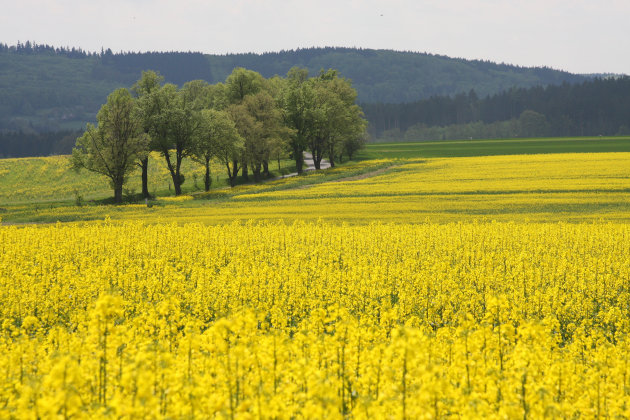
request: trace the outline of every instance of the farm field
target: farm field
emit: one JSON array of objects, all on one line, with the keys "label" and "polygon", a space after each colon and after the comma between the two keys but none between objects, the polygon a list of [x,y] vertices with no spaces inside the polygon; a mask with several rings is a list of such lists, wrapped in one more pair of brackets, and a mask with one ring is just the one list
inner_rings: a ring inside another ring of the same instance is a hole
[{"label": "farm field", "polygon": [[162,197],[149,209],[144,203],[118,206],[91,204],[78,207],[73,201],[53,205],[25,203],[2,206],[5,210],[2,216],[5,222],[44,222],[114,219],[137,219],[146,221],[197,222],[212,224],[254,220],[326,220],[338,223],[402,222],[411,223],[465,221],[539,221],[543,222],[608,220],[613,221],[628,221],[630,214],[630,153],[584,153],[580,154],[547,154],[414,159],[386,159],[361,161],[320,173],[259,185],[246,185],[230,189],[217,189],[207,195]]},{"label": "farm field", "polygon": [[[38,201],[35,188],[20,202],[5,184],[0,191],[3,224],[0,228],[0,418],[457,418],[628,418],[630,412],[630,155],[623,139],[601,152],[566,153],[573,145],[558,146],[563,153],[524,154],[528,151],[503,144],[504,154],[476,155],[426,157],[422,144],[370,145],[364,153],[375,157],[306,176],[179,197],[160,196],[147,207],[144,203],[113,206],[91,201],[77,207],[71,199]],[[36,187],[63,190],[64,180]],[[42,225],[19,222],[54,222]]]},{"label": "farm field", "polygon": [[623,136],[621,137],[606,137],[554,138],[507,139],[485,140],[456,140],[425,142],[398,142],[369,144],[364,150],[360,151],[358,157],[365,159],[400,158],[427,157],[453,157],[528,154],[563,153],[590,153],[613,152],[626,152],[630,150],[630,137]]},{"label": "farm field", "polygon": [[626,224],[479,223],[338,225],[330,223],[187,225],[97,222],[80,226],[62,225],[1,228],[0,305],[1,417],[204,418],[425,418],[622,417],[629,415],[629,386],[630,227]]}]

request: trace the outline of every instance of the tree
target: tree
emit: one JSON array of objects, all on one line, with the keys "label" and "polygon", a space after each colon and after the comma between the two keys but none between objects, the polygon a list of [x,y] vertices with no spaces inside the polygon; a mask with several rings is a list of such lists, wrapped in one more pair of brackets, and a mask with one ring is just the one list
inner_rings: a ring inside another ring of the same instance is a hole
[{"label": "tree", "polygon": [[293,129],[288,142],[292,155],[296,162],[297,173],[303,173],[304,157],[303,155],[308,145],[308,138],[311,128],[311,119],[309,118],[308,111],[313,105],[313,92],[310,84],[306,83],[308,79],[308,70],[296,67],[292,67],[287,74],[287,82],[282,97],[282,105],[284,112],[284,117],[285,123],[288,127]]},{"label": "tree", "polygon": [[210,84],[203,80],[195,80],[184,83],[180,93],[185,96],[185,99],[193,110],[199,111],[203,109],[207,109],[212,107],[213,97],[213,90]]},{"label": "tree", "polygon": [[213,157],[218,156],[220,157],[224,151],[228,150],[228,175],[231,181],[229,164],[231,157],[230,149],[236,149],[232,146],[242,141],[232,120],[226,112],[211,109],[201,110],[199,128],[194,139],[194,143],[191,154],[191,157],[198,162],[205,165],[205,191],[209,191],[211,183],[210,168],[210,162]]},{"label": "tree", "polygon": [[343,142],[343,152],[347,155],[349,160],[352,160],[354,154],[365,146],[367,139],[365,135],[363,136],[355,136],[346,138]]},{"label": "tree", "polygon": [[222,164],[226,166],[230,186],[235,186],[236,182],[236,178],[240,169],[239,163],[244,150],[244,141],[240,134],[244,129],[248,129],[254,122],[250,116],[243,112],[242,107],[233,105],[227,109],[226,113],[234,125],[238,135],[236,136],[227,136],[218,138],[216,145],[216,157]]},{"label": "tree", "polygon": [[542,137],[547,130],[547,121],[544,115],[534,111],[530,110],[524,110],[521,114],[518,120],[520,128],[520,135],[523,137]]},{"label": "tree", "polygon": [[[143,71],[140,79],[133,85],[132,90],[139,99],[138,104],[139,114],[141,119],[144,132],[148,134],[151,130],[151,123],[154,113],[158,111],[154,106],[156,104],[149,100],[151,94],[158,90],[165,78],[154,71]],[[142,173],[142,194],[143,198],[149,198],[150,196],[148,189],[148,165],[149,155],[148,153],[140,159],[139,163]],[[149,143],[149,149],[153,149],[152,145]]]},{"label": "tree", "polygon": [[108,177],[114,190],[114,200],[117,204],[122,202],[122,190],[128,174],[134,169],[136,161],[148,153],[148,138],[143,132],[141,119],[137,117],[136,103],[130,92],[126,89],[121,88],[116,90],[108,96],[107,103],[102,106],[97,115],[97,127],[88,124],[85,133],[77,139],[76,146],[73,150],[71,160],[72,167],[78,170],[82,168]]},{"label": "tree", "polygon": [[[238,67],[237,66],[226,79],[224,87],[224,91],[227,103],[233,105],[240,105],[248,95],[253,95],[261,91],[265,84],[265,79],[257,72]],[[244,181],[248,181],[248,158],[246,154],[241,157],[242,172]]]},{"label": "tree", "polygon": [[200,122],[198,114],[195,109],[196,103],[195,94],[186,89],[186,84],[183,89],[177,92],[171,105],[166,111],[166,120],[169,124],[167,137],[168,143],[174,150],[174,163],[171,158],[171,152],[164,147],[162,151],[167,163],[167,166],[171,174],[176,195],[181,195],[182,192],[181,187],[185,179],[181,171],[181,161],[192,151],[193,141],[199,126]]},{"label": "tree", "polygon": [[[232,155],[232,169],[228,166],[228,175],[231,186],[235,186],[235,178],[240,170],[246,168],[250,153],[248,152],[252,147],[256,134],[261,130],[260,125],[248,111],[244,104],[233,104],[228,107],[227,111],[231,119],[234,123],[239,135],[243,141],[239,150],[241,155],[235,158]],[[243,178],[247,181],[247,178],[244,174]]]},{"label": "tree", "polygon": [[314,98],[310,109],[306,111],[311,124],[308,137],[308,144],[313,156],[315,168],[320,169],[321,161],[324,155],[328,156],[331,166],[335,166],[335,158],[341,151],[341,146],[346,139],[361,137],[365,135],[367,123],[363,118],[362,108],[355,104],[356,92],[346,78],[339,78],[335,69],[320,73],[319,77],[310,80],[312,86]]},{"label": "tree", "polygon": [[273,99],[270,94],[264,91],[261,91],[253,95],[246,96],[242,104],[243,111],[252,117],[254,124],[251,125],[251,130],[244,134],[246,159],[251,165],[255,181],[261,181],[261,171],[268,175],[268,163],[271,157],[272,151],[288,137],[289,131],[283,124],[282,115],[281,111],[277,108]]},{"label": "tree", "polygon": [[239,67],[236,67],[227,78],[225,84],[225,94],[227,99],[230,104],[239,104],[244,100],[246,96],[254,94],[262,90],[264,83],[264,78],[257,72]]},{"label": "tree", "polygon": [[198,89],[185,85],[180,91],[174,84],[166,84],[159,89],[152,92],[147,98],[148,103],[147,108],[152,110],[149,119],[150,135],[154,146],[164,157],[172,179],[176,195],[181,195],[182,191],[181,186],[185,179],[181,171],[181,164],[184,157],[188,156],[192,149],[194,136],[199,126],[198,105]]}]

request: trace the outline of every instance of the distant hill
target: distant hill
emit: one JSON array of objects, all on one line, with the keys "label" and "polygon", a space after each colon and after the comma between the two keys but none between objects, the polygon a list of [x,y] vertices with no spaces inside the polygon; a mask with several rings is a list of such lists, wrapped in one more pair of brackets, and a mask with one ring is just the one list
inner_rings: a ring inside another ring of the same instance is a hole
[{"label": "distant hill", "polygon": [[98,53],[87,53],[79,49],[60,49],[49,46],[26,43],[15,46],[0,45],[0,130],[43,131],[80,128],[85,122],[94,120],[96,112],[112,90],[122,86],[128,87],[138,79],[142,70],[153,69],[163,74],[168,82],[179,84],[196,79],[203,79],[211,83],[223,81],[234,67],[245,67],[260,72],[263,76],[284,75],[293,66],[307,67],[313,75],[321,69],[336,68],[344,76],[350,78],[358,92],[360,103],[399,103],[416,101],[437,95],[452,95],[473,90],[482,97],[514,87],[526,88],[532,86],[582,82],[589,77],[546,68],[528,68],[482,61],[458,59],[423,53],[344,48],[315,48],[260,54],[207,55],[189,52],[112,53],[109,49]]},{"label": "distant hill", "polygon": [[581,83],[515,88],[481,98],[474,93],[432,97],[415,102],[399,104],[364,104],[363,109],[370,124],[369,131],[374,138],[404,138],[418,140],[488,138],[624,135],[630,135],[630,76],[615,76],[588,80]]}]

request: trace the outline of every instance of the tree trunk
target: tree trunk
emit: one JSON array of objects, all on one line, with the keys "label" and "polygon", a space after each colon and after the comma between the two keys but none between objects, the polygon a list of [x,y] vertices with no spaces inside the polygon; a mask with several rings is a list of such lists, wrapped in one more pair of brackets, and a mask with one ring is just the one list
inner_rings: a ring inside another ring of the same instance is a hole
[{"label": "tree trunk", "polygon": [[228,179],[231,187],[235,186],[234,185],[234,176],[231,170],[230,163],[228,162],[226,162],[226,166],[228,174]]},{"label": "tree trunk", "polygon": [[329,154],[328,152],[329,158],[330,166],[333,167],[335,166],[334,157],[334,149],[331,145],[331,147],[329,147]]},{"label": "tree trunk", "polygon": [[297,173],[300,174],[303,172],[303,167],[304,161],[303,150],[297,147],[295,147],[293,151],[296,164]]},{"label": "tree trunk", "polygon": [[234,187],[236,182],[236,178],[238,174],[240,168],[238,166],[238,160],[234,159],[232,163],[233,163],[233,168],[231,171],[229,163],[227,163],[228,175],[231,187]]},{"label": "tree trunk", "polygon": [[254,177],[254,181],[256,182],[260,182],[261,178],[261,164],[259,163],[255,163],[257,164],[253,165],[252,170]]},{"label": "tree trunk", "polygon": [[170,172],[172,179],[175,191],[175,195],[177,196],[181,195],[181,189],[179,171],[179,167],[174,168],[171,162],[170,155],[168,151],[163,152],[163,153],[167,163],[167,166]]},{"label": "tree trunk", "polygon": [[210,159],[206,158],[205,165],[205,190],[207,193],[210,189],[211,182],[210,171]]},{"label": "tree trunk", "polygon": [[178,149],[176,152],[176,169],[175,173],[177,182],[175,184],[175,180],[174,178],[176,196],[182,195],[182,191],[181,186],[183,182],[181,172],[180,170],[183,157],[183,151]]},{"label": "tree trunk", "polygon": [[142,197],[146,199],[146,198],[150,198],[150,195],[148,189],[148,155],[147,157],[141,160],[142,178]]},{"label": "tree trunk", "polygon": [[181,186],[180,181],[180,177],[178,173],[176,171],[176,173],[172,175],[173,182],[175,191],[175,195],[178,196],[182,194]]},{"label": "tree trunk", "polygon": [[269,169],[269,164],[268,160],[265,160],[261,163],[263,163],[263,174],[265,178],[268,178],[270,176]]},{"label": "tree trunk", "polygon": [[242,165],[242,177],[245,182],[249,182],[249,178],[248,165],[246,160],[243,160]]},{"label": "tree trunk", "polygon": [[122,182],[117,182],[114,186],[114,200],[116,204],[121,204],[123,200],[123,186]]},{"label": "tree trunk", "polygon": [[315,168],[316,170],[320,170],[321,169],[322,151],[323,140],[320,139],[315,141],[315,142],[312,146],[311,151]]},{"label": "tree trunk", "polygon": [[313,148],[312,154],[314,165],[314,166],[316,170],[320,170],[321,168],[321,154],[318,150],[314,149]]}]

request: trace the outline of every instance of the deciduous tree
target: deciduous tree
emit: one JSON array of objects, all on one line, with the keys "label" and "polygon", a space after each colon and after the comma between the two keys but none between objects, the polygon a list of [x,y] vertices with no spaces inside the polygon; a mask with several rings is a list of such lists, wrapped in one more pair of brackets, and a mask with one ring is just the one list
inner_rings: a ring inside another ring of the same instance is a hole
[{"label": "deciduous tree", "polygon": [[[139,99],[138,104],[138,108],[144,132],[148,134],[151,130],[151,122],[153,115],[158,110],[153,106],[156,104],[149,100],[151,94],[159,89],[164,79],[159,73],[150,70],[148,71],[143,71],[140,79],[133,85],[132,90]],[[148,165],[149,155],[147,154],[139,160],[139,165],[141,169],[142,189],[142,194],[143,198],[149,198],[150,196],[148,189]],[[149,142],[149,149],[154,149],[154,145]]]},{"label": "deciduous tree", "polygon": [[347,79],[339,77],[335,70],[329,70],[325,72],[321,72],[319,76],[310,80],[313,92],[313,99],[311,107],[306,113],[310,122],[310,127],[308,137],[308,144],[311,151],[316,169],[320,169],[321,161],[325,154],[329,157],[331,166],[335,166],[335,158],[339,152],[344,140],[364,136],[367,123],[363,118],[363,114],[360,107],[356,103],[356,92]]},{"label": "deciduous tree", "polygon": [[313,94],[311,84],[307,83],[308,77],[308,70],[295,67],[288,72],[286,85],[282,97],[282,103],[284,120],[286,125],[293,130],[289,138],[288,144],[296,163],[297,173],[303,173],[304,158],[303,155],[308,146],[308,141],[312,126],[312,120],[309,115],[309,110],[313,105]]},{"label": "deciduous tree", "polygon": [[229,164],[232,159],[232,151],[237,150],[236,146],[242,142],[234,123],[226,112],[212,109],[206,109],[201,111],[199,128],[194,138],[194,142],[191,154],[192,158],[205,166],[205,191],[209,191],[211,183],[210,168],[211,159],[217,157],[225,163],[225,159],[221,159],[224,153],[228,157],[228,177],[232,180]]},{"label": "deciduous tree", "polygon": [[[226,79],[224,87],[226,102],[231,105],[240,105],[248,95],[253,95],[259,92],[264,88],[265,80],[258,72],[237,67],[232,72]],[[249,177],[248,172],[249,163],[247,153],[241,157],[242,174],[244,180],[248,181]],[[244,130],[239,129],[240,133]],[[238,121],[235,121],[238,126]]]},{"label": "deciduous tree", "polygon": [[126,89],[121,88],[116,90],[108,96],[107,103],[102,106],[97,115],[97,127],[89,124],[84,134],[77,139],[76,146],[73,150],[71,161],[73,167],[78,170],[82,168],[108,177],[114,190],[114,200],[117,204],[122,202],[122,196],[123,186],[129,173],[133,170],[138,159],[143,158],[148,152],[148,137],[143,132],[142,122],[137,114],[136,103],[130,92]]},{"label": "deciduous tree", "polygon": [[275,103],[270,94],[264,91],[261,91],[253,95],[246,96],[242,104],[243,110],[241,110],[251,116],[254,122],[249,132],[244,135],[246,158],[251,165],[254,178],[257,182],[261,180],[261,172],[268,174],[268,163],[271,157],[272,151],[289,136],[289,130],[283,123],[281,110],[277,108]]}]

